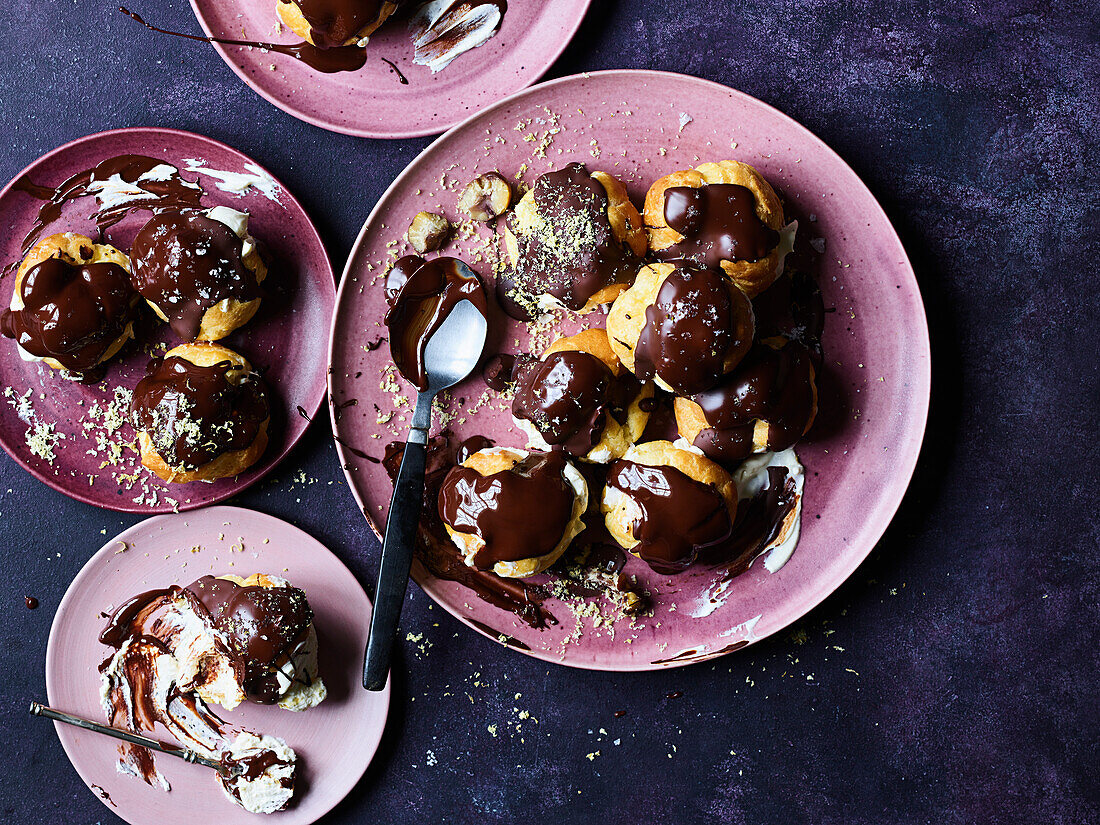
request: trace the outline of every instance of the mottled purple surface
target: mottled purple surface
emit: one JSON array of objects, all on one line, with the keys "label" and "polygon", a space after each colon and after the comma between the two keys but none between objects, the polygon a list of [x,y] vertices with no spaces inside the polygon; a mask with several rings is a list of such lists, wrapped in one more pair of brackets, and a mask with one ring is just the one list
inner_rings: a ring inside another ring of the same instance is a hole
[{"label": "mottled purple surface", "polygon": [[[1094,423],[1098,399],[1094,255],[1099,241],[1100,37],[1094,3],[937,4],[875,3],[606,1],[597,5],[553,75],[598,68],[643,67],[690,72],[732,85],[775,105],[813,129],[850,161],[882,201],[908,247],[925,296],[934,343],[933,409],[925,451],[908,498],[880,546],[848,584],[790,632],[718,662],[672,672],[616,676],[569,670],[526,659],[466,631],[418,592],[412,592],[404,623],[425,648],[405,642],[384,746],[362,783],[327,822],[546,822],[1082,823],[1100,821],[1097,603],[1100,598],[1096,506],[1085,485],[1098,461]],[[427,140],[387,143],[336,136],[294,121],[243,86],[210,48],[153,39],[105,4],[17,0],[0,8],[8,49],[0,68],[4,179],[53,146],[89,132],[127,125],[167,125],[204,132],[254,156],[282,178],[313,215],[339,265],[375,198]],[[49,725],[25,715],[27,700],[44,696],[42,663],[51,616],[72,575],[107,536],[136,521],[74,503],[30,478],[0,456],[0,536],[5,546],[0,698],[6,761],[0,781],[0,821],[25,823],[118,821],[78,780]],[[323,427],[315,427],[275,477],[234,502],[284,517],[329,543],[366,582],[374,577],[376,546],[352,502]],[[198,29],[185,2],[141,3],[170,25]],[[42,600],[34,613],[22,606],[25,594]]]}]

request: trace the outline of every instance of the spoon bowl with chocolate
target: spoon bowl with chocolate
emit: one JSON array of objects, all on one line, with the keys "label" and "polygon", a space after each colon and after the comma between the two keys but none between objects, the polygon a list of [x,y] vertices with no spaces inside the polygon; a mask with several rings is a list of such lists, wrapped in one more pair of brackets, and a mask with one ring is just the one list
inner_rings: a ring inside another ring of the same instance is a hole
[{"label": "spoon bowl with chocolate", "polygon": [[406,589],[422,506],[432,403],[437,394],[467,378],[481,358],[487,333],[484,289],[475,274],[460,260],[444,257],[427,263],[420,259],[407,262],[411,272],[394,278],[390,311],[386,317],[394,359],[406,377],[419,388],[410,431],[394,486],[382,548],[382,554],[364,669],[363,686],[369,690],[382,690],[387,682],[390,654]]}]

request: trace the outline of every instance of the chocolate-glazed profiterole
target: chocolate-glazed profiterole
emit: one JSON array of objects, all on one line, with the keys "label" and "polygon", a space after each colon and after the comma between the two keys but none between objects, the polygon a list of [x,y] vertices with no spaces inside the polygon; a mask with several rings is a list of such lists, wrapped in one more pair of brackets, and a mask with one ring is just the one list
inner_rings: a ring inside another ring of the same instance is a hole
[{"label": "chocolate-glazed profiterole", "polygon": [[639,382],[623,368],[614,354],[603,330],[590,329],[554,342],[539,360],[528,359],[519,369],[512,409],[515,424],[528,435],[528,446],[543,450],[559,448],[586,461],[605,463],[619,457],[642,435],[649,417],[643,401],[652,397],[652,385]]},{"label": "chocolate-glazed profiterole", "polygon": [[711,390],[675,401],[675,414],[680,435],[715,460],[728,464],[737,462],[756,452],[784,450],[794,445],[811,427],[817,410],[815,372],[810,351],[799,342],[770,339],[768,343],[758,343],[731,374]]},{"label": "chocolate-glazed profiterole", "polygon": [[150,363],[147,375],[135,387],[131,404],[131,417],[139,435],[142,464],[167,481],[183,483],[198,480],[210,481],[242,472],[255,462],[266,447],[270,414],[266,389],[245,358],[224,347],[207,342],[177,346],[159,360]]},{"label": "chocolate-glazed profiterole", "polygon": [[266,268],[247,229],[247,214],[224,207],[215,207],[204,212],[172,211],[156,215],[139,230],[131,249],[133,285],[161,319],[167,321],[177,335],[186,340],[218,340],[246,323],[257,311],[261,300],[259,286],[266,276]]},{"label": "chocolate-glazed profiterole", "polygon": [[614,299],[634,277],[646,246],[641,219],[620,181],[600,171],[589,173],[584,164],[575,163],[540,176],[509,217],[505,229],[505,241],[512,264],[509,297],[533,315],[555,303],[574,311],[585,312]]},{"label": "chocolate-glazed profiterole", "polygon": [[0,316],[0,333],[16,340],[22,357],[31,360],[42,360],[50,367],[83,375],[113,357],[133,335],[133,326],[139,315],[140,298],[131,286],[126,256],[112,246],[94,243],[87,237],[73,233],[62,233],[45,237],[31,249],[18,268],[10,308]]},{"label": "chocolate-glazed profiterole", "polygon": [[688,394],[708,389],[735,367],[751,346],[755,327],[753,311],[749,299],[717,269],[708,268],[689,262],[655,264],[642,268],[633,286],[617,299],[608,315],[607,328],[613,349],[626,366],[643,380],[654,379],[658,386],[675,393]]},{"label": "chocolate-glazed profiterole", "polygon": [[690,260],[705,266],[720,267],[750,298],[764,290],[782,273],[785,259],[793,247],[794,224],[784,228],[782,207],[772,187],[752,166],[734,161],[703,164],[696,169],[672,173],[656,181],[647,194],[644,213],[651,249],[660,260]]},{"label": "chocolate-glazed profiterole", "polygon": [[582,517],[588,502],[587,486],[582,476],[560,453],[533,453],[505,448],[489,448],[478,451],[448,472],[441,486],[438,511],[448,533],[462,552],[468,565],[479,570],[492,570],[501,576],[522,577],[537,574],[555,562],[584,527]]},{"label": "chocolate-glazed profiterole", "polygon": [[279,16],[290,29],[307,41],[323,49],[352,45],[366,45],[367,38],[392,15],[405,0],[276,0],[276,8]]},{"label": "chocolate-glazed profiterole", "polygon": [[460,302],[468,299],[484,317],[488,314],[485,289],[476,274],[463,261],[449,257],[441,257],[428,261],[418,256],[412,255],[397,259],[387,274],[384,289],[389,307],[384,322],[388,328],[391,357],[403,376],[421,390],[428,388],[423,359],[427,341]]},{"label": "chocolate-glazed profiterole", "polygon": [[[317,641],[312,612],[304,593],[279,577],[255,573],[246,579],[231,575],[202,577],[184,588],[176,585],[143,593],[128,600],[110,615],[99,641],[116,649],[101,666],[101,699],[108,718],[113,726],[139,731],[160,723],[184,746],[243,771],[220,779],[227,796],[250,811],[268,813],[286,808],[294,791],[296,755],[282,740],[235,727],[209,712],[206,705],[217,703],[230,710],[246,699],[302,711],[326,699],[326,691],[317,669]],[[128,744],[121,748],[120,769],[168,789],[168,782],[158,773],[151,752]]]},{"label": "chocolate-glazed profiterole", "polygon": [[313,626],[313,612],[304,592],[300,589],[269,577],[253,577],[247,580],[231,577],[204,576],[184,589],[200,603],[213,626],[225,639],[244,694],[250,701],[271,705],[284,699],[289,685],[298,677],[309,688],[317,678],[315,666],[312,674],[297,674],[290,664],[296,651],[308,644],[315,656],[316,642]]},{"label": "chocolate-glazed profiterole", "polygon": [[696,560],[699,553],[727,542],[731,537],[736,509],[736,488],[728,474],[707,458],[663,440],[635,446],[621,459],[610,465],[601,505],[608,530],[621,546],[643,559],[658,573],[674,573],[684,570]]}]

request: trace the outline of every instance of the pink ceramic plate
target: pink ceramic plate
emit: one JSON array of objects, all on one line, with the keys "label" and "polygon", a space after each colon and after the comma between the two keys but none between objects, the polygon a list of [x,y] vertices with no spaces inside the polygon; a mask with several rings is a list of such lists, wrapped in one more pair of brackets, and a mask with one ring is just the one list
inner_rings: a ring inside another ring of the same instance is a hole
[{"label": "pink ceramic plate", "polygon": [[[205,190],[204,205],[227,205],[250,213],[249,231],[266,246],[271,264],[264,287],[268,294],[255,318],[222,342],[247,357],[263,373],[272,391],[273,406],[270,444],[259,462],[240,476],[211,483],[167,484],[139,466],[134,449],[125,449],[119,465],[108,464],[100,439],[122,444],[135,441],[135,433],[128,423],[112,431],[99,412],[113,399],[115,387],[132,389],[143,375],[150,356],[133,344],[110,362],[104,382],[87,386],[66,380],[41,363],[21,361],[12,340],[0,337],[0,384],[12,390],[0,399],[0,445],[22,466],[45,483],[77,500],[116,511],[157,513],[187,510],[227,499],[265,476],[299,440],[309,423],[296,410],[316,412],[325,393],[324,351],[335,295],[333,271],[317,231],[297,200],[276,181],[270,198],[254,188],[239,196],[217,189],[217,180],[204,173],[184,172],[185,161],[202,160],[207,170],[266,173],[244,154],[214,140],[187,132],[155,128],[135,128],[95,134],[62,146],[34,162],[17,176],[51,188],[74,174],[114,155],[145,154],[176,166],[187,180],[198,180]],[[6,228],[0,243],[0,266],[20,259],[20,243],[42,203],[16,189],[11,182],[0,193],[0,224]],[[95,225],[87,218],[96,205],[89,197],[71,203],[49,232],[76,231],[95,237]],[[137,212],[106,232],[109,240],[125,252],[149,212]],[[56,428],[52,462],[47,451],[31,451],[27,437],[36,427],[52,425]],[[8,307],[14,285],[13,275],[0,280],[0,307]],[[145,343],[178,344],[164,324]]]},{"label": "pink ceramic plate", "polygon": [[[773,575],[760,562],[725,586],[717,586],[715,572],[698,567],[675,577],[657,575],[638,559],[629,560],[625,573],[636,575],[654,595],[653,616],[616,624],[614,634],[552,599],[546,605],[561,623],[546,630],[534,630],[460,586],[413,570],[419,584],[448,611],[485,634],[530,647],[530,655],[579,667],[616,670],[649,669],[707,659],[772,634],[808,612],[855,570],[881,536],[907,487],[921,444],[929,399],[930,361],[926,322],[917,284],[899,239],[875,199],[844,161],[811,133],[776,110],[730,88],[686,76],[642,71],[611,71],[571,77],[542,84],[499,103],[447,133],[423,152],[397,179],[369,216],[348,262],[333,323],[330,381],[338,434],[345,442],[378,458],[388,441],[405,438],[411,389],[403,381],[393,393],[380,388],[379,376],[390,362],[386,345],[367,352],[366,345],[383,334],[384,295],[379,280],[389,258],[406,250],[404,242],[391,249],[418,210],[442,207],[454,219],[457,194],[475,174],[497,168],[509,177],[522,170],[528,185],[542,172],[576,160],[624,178],[636,204],[656,177],[709,160],[738,159],[754,164],[772,182],[816,253],[810,257],[828,309],[824,339],[826,366],[819,378],[819,419],[797,450],[807,469],[800,542],[791,560]],[[524,446],[499,399],[469,407],[485,388],[479,375],[452,391],[467,402],[449,423],[457,438],[482,433],[507,446]],[[383,468],[339,447],[351,489],[372,523],[383,524],[392,488]],[[498,316],[488,351],[522,351],[528,342],[525,326]],[[490,275],[484,236],[455,248],[484,275]],[[579,621],[583,633],[570,642]]]},{"label": "pink ceramic plate", "polygon": [[[376,694],[361,689],[360,670],[372,605],[353,575],[332,552],[303,531],[269,515],[222,505],[193,513],[152,517],[123,532],[96,553],[77,576],[57,609],[49,639],[46,661],[46,682],[50,706],[91,719],[102,720],[97,667],[110,651],[97,640],[102,624],[99,614],[138,593],[171,584],[184,585],[206,574],[272,572],[304,590],[314,611],[320,646],[320,669],[329,697],[315,708],[298,713],[246,702],[230,713],[214,707],[219,716],[252,730],[280,736],[297,752],[302,767],[300,796],[290,809],[275,816],[280,825],[309,825],[337,805],[362,777],[381,739],[388,710],[390,687]],[[172,785],[170,793],[152,788],[136,778],[116,773],[117,743],[100,735],[57,723],[57,732],[66,752],[84,782],[122,818],[133,825],[190,825],[197,822],[256,823],[260,819],[227,800],[209,769],[159,755],[156,764]],[[168,738],[160,728],[154,735]]]},{"label": "pink ceramic plate", "polygon": [[[371,37],[366,66],[357,72],[322,74],[289,57],[248,48],[215,44],[215,48],[235,73],[267,100],[297,118],[332,131],[372,138],[406,138],[440,133],[501,98],[529,86],[552,65],[576,32],[591,0],[555,0],[551,2],[518,1],[510,3],[499,32],[485,44],[461,55],[438,74],[413,63],[413,51],[405,17],[390,20]],[[276,32],[275,0],[190,0],[201,25],[208,36],[285,43],[302,42],[291,31]],[[392,61],[409,82],[405,86],[384,59]]]}]

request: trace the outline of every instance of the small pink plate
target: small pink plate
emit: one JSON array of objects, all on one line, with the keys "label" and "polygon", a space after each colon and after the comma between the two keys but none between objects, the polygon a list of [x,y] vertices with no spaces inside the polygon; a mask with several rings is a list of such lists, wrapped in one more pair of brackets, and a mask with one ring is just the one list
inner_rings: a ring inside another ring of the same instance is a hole
[{"label": "small pink plate", "polygon": [[[332,131],[370,138],[405,138],[437,134],[496,101],[530,85],[555,62],[577,30],[592,0],[555,0],[551,2],[511,1],[499,30],[487,43],[463,54],[437,74],[413,62],[413,48],[405,16],[392,18],[371,37],[366,65],[357,72],[323,74],[290,57],[250,48],[214,44],[215,49],[240,78],[268,101],[297,118]],[[190,0],[196,15],[207,36],[291,44],[302,41],[286,28],[277,33],[276,0]],[[405,86],[384,59],[392,61],[409,82]]]},{"label": "small pink plate", "polygon": [[[218,716],[251,730],[281,737],[297,752],[300,762],[301,795],[290,809],[275,816],[280,825],[309,825],[337,805],[362,777],[380,742],[388,711],[390,686],[375,694],[362,689],[360,671],[371,611],[370,602],[353,575],[330,550],[301,530],[271,516],[239,508],[218,505],[194,513],[157,516],[137,524],[110,541],[85,564],[60,603],[50,632],[46,660],[46,683],[50,706],[93,720],[103,719],[97,667],[111,651],[97,641],[103,622],[99,614],[144,591],[173,584],[185,585],[204,575],[269,573],[285,578],[305,591],[314,611],[320,646],[320,669],[329,697],[317,707],[298,713],[246,702],[230,713],[214,707]],[[117,772],[117,742],[101,735],[56,723],[57,732],[66,753],[83,780],[119,816],[133,825],[190,825],[206,822],[253,824],[260,820],[227,799],[210,770],[161,754],[155,759],[173,789],[169,793]],[[169,738],[159,727],[154,736]]]},{"label": "small pink plate", "polygon": [[[819,416],[797,450],[806,470],[801,540],[790,562],[772,574],[759,562],[731,581],[719,584],[715,572],[698,566],[676,577],[658,575],[634,558],[624,568],[653,593],[654,615],[616,623],[613,631],[553,599],[546,604],[561,623],[546,630],[534,629],[475,596],[467,587],[413,570],[419,584],[437,602],[471,627],[542,659],[593,669],[645,670],[704,660],[764,638],[804,615],[844,581],[873,548],[893,516],[911,477],[923,436],[929,399],[930,357],[926,320],[916,280],[900,241],[874,197],[842,159],[806,129],[769,106],[727,87],[687,76],[644,71],[609,71],[554,80],[510,97],[448,132],[413,161],[378,202],[354,246],[341,284],[330,347],[330,383],[336,431],[344,443],[379,458],[386,442],[406,439],[412,389],[402,381],[394,390],[379,377],[390,365],[388,346],[367,346],[384,335],[385,300],[380,280],[392,255],[408,253],[402,235],[417,211],[440,209],[457,221],[455,202],[464,185],[477,174],[497,169],[510,178],[520,172],[528,185],[543,172],[577,160],[622,178],[637,205],[657,177],[710,160],[739,159],[758,167],[784,199],[788,216],[797,218],[827,309],[824,342],[826,366],[819,378]],[[506,405],[491,396],[483,402],[484,383],[479,373],[451,391],[450,426],[457,441],[481,433],[506,446],[523,447]],[[372,524],[384,524],[392,487],[383,468],[338,446],[352,493]],[[488,352],[525,350],[529,341],[526,326],[496,315]],[[492,236],[486,230],[444,252],[462,256],[484,276],[492,275],[486,260]],[[562,323],[556,332],[575,332],[576,320]],[[596,313],[585,320],[602,324]]]},{"label": "small pink plate", "polygon": [[[221,342],[244,356],[264,375],[273,399],[269,445],[259,462],[240,475],[210,483],[168,484],[140,466],[135,450],[126,447],[118,464],[109,463],[102,442],[133,443],[137,436],[128,423],[116,428],[105,427],[102,411],[112,400],[117,386],[131,391],[144,374],[151,356],[132,342],[108,365],[105,381],[90,386],[72,382],[40,362],[23,362],[12,339],[0,338],[0,386],[6,388],[0,400],[0,446],[25,469],[51,487],[79,501],[120,512],[159,513],[188,510],[225,500],[261,479],[292,449],[309,425],[297,409],[314,414],[325,395],[325,346],[335,295],[334,274],[318,232],[296,199],[279,183],[247,156],[217,141],[188,132],[157,128],[133,128],[94,134],[66,144],[33,162],[0,192],[0,224],[6,229],[0,241],[0,267],[19,260],[21,243],[42,202],[14,187],[21,178],[50,188],[108,158],[126,154],[148,155],[177,167],[185,179],[202,184],[204,206],[223,205],[250,213],[249,230],[269,252],[269,275],[264,284],[266,296],[255,318]],[[95,224],[87,218],[96,205],[89,197],[70,203],[48,232],[76,231],[95,238]],[[265,174],[268,196],[253,186],[240,196],[220,189],[209,171]],[[107,231],[107,240],[127,253],[135,233],[150,216],[138,211]],[[28,438],[38,428],[54,426],[52,451],[31,449]],[[162,324],[143,343],[181,344]],[[0,307],[8,308],[16,278],[10,275],[0,280]],[[185,171],[191,160],[205,164],[195,172]]]}]

